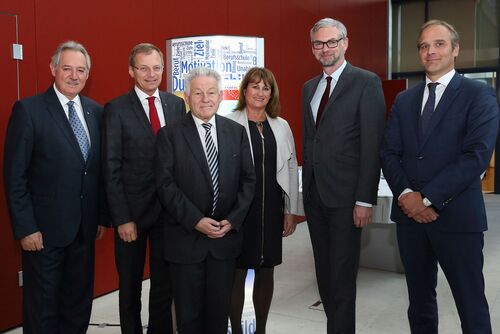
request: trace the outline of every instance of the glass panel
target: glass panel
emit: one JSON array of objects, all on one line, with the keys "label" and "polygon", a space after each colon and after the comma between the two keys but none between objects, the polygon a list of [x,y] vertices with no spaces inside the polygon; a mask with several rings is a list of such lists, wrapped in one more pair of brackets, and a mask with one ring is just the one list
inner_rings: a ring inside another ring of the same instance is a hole
[{"label": "glass panel", "polygon": [[467,0],[442,0],[438,1],[429,1],[429,19],[438,19],[446,21],[454,26],[458,32],[460,37],[460,50],[459,55],[456,60],[456,68],[470,68],[475,67],[475,1]]},{"label": "glass panel", "polygon": [[476,67],[491,66],[499,66],[499,42],[500,38],[499,34],[498,9],[498,0],[483,0],[478,2],[476,14]]},{"label": "glass panel", "polygon": [[425,7],[423,2],[407,2],[394,6],[392,11],[393,15],[393,44],[392,57],[393,61],[392,68],[394,73],[395,72],[420,71],[421,69],[416,46],[419,29],[425,19]]},{"label": "glass panel", "polygon": [[486,84],[495,88],[496,80],[496,72],[482,72],[480,73],[465,73],[464,76],[468,78],[482,82]]},{"label": "glass panel", "polygon": [[[439,19],[447,21],[456,28],[460,36],[460,52],[457,59],[456,68],[468,69],[482,67],[497,67],[499,63],[499,42],[498,7],[497,0],[483,0],[479,1],[465,0],[428,0],[428,19]],[[425,19],[425,0],[416,0],[412,1],[393,1],[392,14],[392,73],[422,71],[415,45],[419,30]]]}]

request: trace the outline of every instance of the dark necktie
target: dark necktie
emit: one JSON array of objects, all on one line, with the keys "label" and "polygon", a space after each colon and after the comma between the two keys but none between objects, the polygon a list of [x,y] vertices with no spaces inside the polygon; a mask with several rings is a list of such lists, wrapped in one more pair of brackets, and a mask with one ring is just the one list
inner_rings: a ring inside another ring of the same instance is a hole
[{"label": "dark necktie", "polygon": [[74,106],[75,101],[70,101],[67,103],[68,107],[68,116],[69,122],[74,133],[85,161],[87,161],[88,156],[90,147],[90,144],[87,135],[83,126],[77,114],[76,110]]},{"label": "dark necktie", "polygon": [[206,152],[207,160],[210,172],[212,183],[213,190],[213,194],[212,215],[214,214],[216,207],[219,194],[218,178],[219,174],[218,169],[219,171],[218,164],[218,155],[216,147],[211,134],[211,130],[212,124],[208,123],[203,123],[202,125],[206,131],[205,136]]},{"label": "dark necktie", "polygon": [[326,105],[328,101],[330,94],[330,90],[332,77],[331,76],[327,76],[326,78],[327,82],[326,88],[322,96],[319,106],[316,118],[316,127],[318,127],[320,123],[323,112]]},{"label": "dark necktie", "polygon": [[156,107],[154,102],[155,100],[155,96],[151,96],[147,98],[149,106],[149,117],[152,129],[154,134],[156,135],[161,126]]},{"label": "dark necktie", "polygon": [[439,83],[435,82],[437,83],[430,83],[428,84],[429,94],[427,101],[423,109],[421,117],[421,121],[422,133],[425,134],[427,130],[429,123],[434,111],[435,105],[436,96],[435,92],[436,88]]}]

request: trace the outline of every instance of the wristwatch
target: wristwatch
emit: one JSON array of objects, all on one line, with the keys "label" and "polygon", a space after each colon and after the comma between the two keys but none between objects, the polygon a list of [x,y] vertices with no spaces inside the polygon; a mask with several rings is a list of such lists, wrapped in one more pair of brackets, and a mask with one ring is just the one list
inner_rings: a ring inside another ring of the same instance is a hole
[{"label": "wristwatch", "polygon": [[428,207],[432,205],[431,201],[426,197],[424,197],[422,201],[423,205],[426,207]]}]

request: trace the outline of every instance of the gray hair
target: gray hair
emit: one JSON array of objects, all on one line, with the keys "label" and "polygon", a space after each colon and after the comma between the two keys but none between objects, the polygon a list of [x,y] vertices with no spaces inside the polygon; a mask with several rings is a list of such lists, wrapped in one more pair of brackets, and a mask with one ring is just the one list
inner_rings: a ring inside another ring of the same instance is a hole
[{"label": "gray hair", "polygon": [[346,38],[347,36],[347,30],[344,24],[341,22],[337,20],[330,18],[323,18],[315,23],[313,27],[312,27],[310,31],[310,35],[311,41],[313,40],[313,36],[319,29],[327,27],[332,27],[336,28],[340,31],[341,35],[341,38]]},{"label": "gray hair", "polygon": [[[453,49],[459,45],[459,35],[454,26],[445,21],[441,20],[438,20],[434,19],[436,20],[431,20],[426,22],[421,26],[419,35],[418,39],[420,40],[420,36],[421,36],[423,31],[430,26],[437,25],[443,26],[444,27],[450,32],[451,36],[451,41],[452,47]],[[418,40],[417,42],[417,46],[418,48],[420,43]]]},{"label": "gray hair", "polygon": [[190,90],[190,84],[195,78],[200,77],[210,77],[214,78],[217,82],[218,91],[220,92],[222,89],[221,77],[218,72],[210,68],[206,67],[196,67],[189,72],[185,78],[185,86],[184,84],[186,94],[188,94],[189,96]]},{"label": "gray hair", "polygon": [[59,45],[51,59],[51,64],[55,69],[59,64],[61,55],[63,51],[70,50],[80,52],[84,55],[86,62],[87,67],[86,65],[88,71],[90,71],[91,63],[90,57],[87,51],[83,45],[75,41],[67,41]]}]

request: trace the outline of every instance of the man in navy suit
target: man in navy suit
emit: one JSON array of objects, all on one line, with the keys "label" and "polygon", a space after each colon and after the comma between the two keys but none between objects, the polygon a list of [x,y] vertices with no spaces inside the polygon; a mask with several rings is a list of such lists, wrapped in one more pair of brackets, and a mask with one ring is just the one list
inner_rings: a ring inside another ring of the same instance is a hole
[{"label": "man in navy suit", "polygon": [[248,137],[243,126],[216,113],[222,98],[220,74],[211,69],[199,67],[192,70],[186,77],[186,97],[191,111],[182,118],[159,130],[157,142],[156,181],[160,199],[165,209],[165,256],[171,267],[178,329],[179,334],[227,334],[231,293],[236,259],[241,252],[242,242],[242,224],[253,198],[255,178]]},{"label": "man in navy suit", "polygon": [[405,269],[409,296],[408,314],[411,332],[426,334],[438,333],[438,317],[436,293],[438,262],[446,276],[452,291],[460,318],[463,333],[491,333],[490,314],[484,291],[483,267],[483,233],[487,228],[486,215],[481,186],[481,175],[488,166],[497,137],[498,123],[498,106],[494,90],[486,85],[463,77],[454,71],[454,62],[459,53],[459,37],[453,26],[443,21],[432,20],[422,26],[418,40],[419,57],[426,74],[426,81],[400,94],[394,103],[381,148],[383,171],[394,195],[393,209],[391,217],[397,224],[397,234],[401,257]]},{"label": "man in navy suit", "polygon": [[162,53],[159,48],[149,43],[140,43],[132,48],[129,57],[129,74],[134,80],[134,87],[127,93],[114,99],[104,106],[103,145],[103,161],[105,185],[108,205],[112,223],[115,228],[115,261],[119,277],[119,308],[121,332],[125,334],[142,334],[141,311],[141,294],[147,244],[149,242],[150,281],[148,334],[160,333],[168,334],[173,332],[171,309],[172,301],[172,292],[168,265],[163,256],[164,249],[163,222],[160,218],[161,205],[156,192],[154,173],[154,163],[156,134],[159,128],[185,115],[185,104],[181,98],[159,90],[164,66]]},{"label": "man in navy suit", "polygon": [[100,126],[102,107],[95,102],[79,94],[84,87],[89,75],[90,58],[83,45],[70,41],[59,45],[49,64],[55,83],[44,93],[15,102],[8,126],[5,144],[4,169],[5,188],[14,234],[21,244],[24,283],[23,292],[23,330],[24,334],[37,333],[55,334],[85,333],[90,319],[93,291],[94,267],[94,240],[104,234],[105,217],[102,213],[103,193],[100,180]]}]

